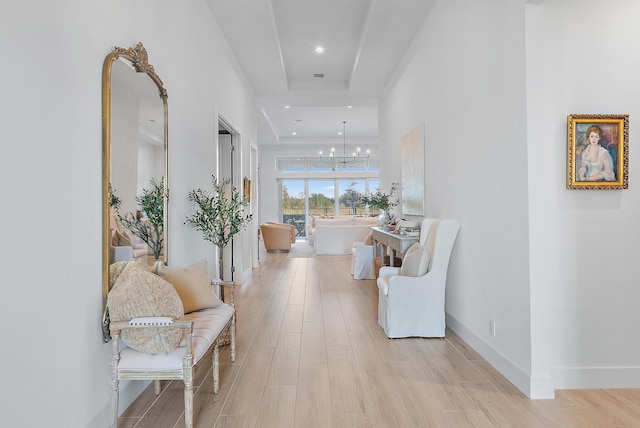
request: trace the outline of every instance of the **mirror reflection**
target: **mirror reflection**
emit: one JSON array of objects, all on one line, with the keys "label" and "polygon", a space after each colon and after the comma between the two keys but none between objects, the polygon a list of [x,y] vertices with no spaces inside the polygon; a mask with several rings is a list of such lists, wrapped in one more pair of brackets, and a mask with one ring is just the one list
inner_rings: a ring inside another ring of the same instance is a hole
[{"label": "mirror reflection", "polygon": [[[110,268],[115,262],[139,260],[151,265],[157,262],[167,262],[166,219],[167,190],[167,101],[166,92],[159,77],[148,63],[146,49],[139,43],[135,48],[124,49],[116,48],[105,60],[103,75],[103,193],[103,212],[105,219],[103,226],[103,305],[112,283],[109,273]],[[108,341],[108,314],[103,306],[103,340]]]},{"label": "mirror reflection", "polygon": [[126,260],[142,260],[151,264],[156,260],[164,260],[163,241],[163,181],[165,164],[164,141],[164,108],[155,83],[145,73],[136,73],[130,62],[120,57],[113,65],[111,84],[111,174],[112,198],[110,207],[112,238],[111,263]]}]

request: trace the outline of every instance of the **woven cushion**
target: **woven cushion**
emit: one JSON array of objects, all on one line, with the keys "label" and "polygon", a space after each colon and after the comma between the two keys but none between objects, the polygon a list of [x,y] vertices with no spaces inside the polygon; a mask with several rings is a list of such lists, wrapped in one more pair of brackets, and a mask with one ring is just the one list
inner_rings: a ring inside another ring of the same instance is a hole
[{"label": "woven cushion", "polygon": [[159,266],[158,274],[165,280],[173,285],[183,303],[185,313],[189,313],[198,310],[220,306],[221,302],[213,293],[207,267],[207,262],[203,259],[183,269],[178,269],[172,268],[162,265]]},{"label": "woven cushion", "polygon": [[120,262],[112,263],[109,267],[109,292],[113,287],[118,278],[127,266],[129,262],[125,261],[118,261]]},{"label": "woven cushion", "polygon": [[156,273],[156,265],[149,266],[144,262],[140,260],[136,260],[134,261],[122,261],[114,263],[110,265],[109,281],[111,290],[116,286],[118,278],[123,274],[127,274],[132,269],[136,268],[144,270],[148,272]]},{"label": "woven cushion", "polygon": [[[184,316],[184,310],[180,298],[172,285],[158,276],[138,267],[127,268],[121,273],[108,296],[107,303],[111,320],[116,321],[127,321],[133,318],[155,316],[171,317],[178,320]],[[124,329],[121,333],[121,338],[126,345],[138,351],[151,354],[169,354],[179,345],[182,335],[182,331],[176,328],[164,328],[148,327],[137,329]]]},{"label": "woven cushion", "polygon": [[424,246],[420,246],[419,243],[414,243],[407,251],[403,259],[400,275],[405,276],[421,276],[427,273],[430,259],[430,253]]}]

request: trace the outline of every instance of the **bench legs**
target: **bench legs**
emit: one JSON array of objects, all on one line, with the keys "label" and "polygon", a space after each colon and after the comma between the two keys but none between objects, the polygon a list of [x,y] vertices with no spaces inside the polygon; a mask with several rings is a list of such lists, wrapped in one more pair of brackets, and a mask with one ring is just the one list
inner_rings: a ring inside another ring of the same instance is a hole
[{"label": "bench legs", "polygon": [[235,345],[236,323],[236,313],[234,312],[232,316],[231,322],[230,347],[230,358],[233,363],[235,360]]},{"label": "bench legs", "polygon": [[192,379],[186,380],[185,378],[184,383],[184,394],[185,416],[184,414],[185,420],[185,428],[193,428],[193,384]]},{"label": "bench legs", "polygon": [[217,394],[219,390],[219,342],[217,338],[214,345],[213,354],[213,359],[212,363],[213,367],[213,390],[214,394]]},{"label": "bench legs", "polygon": [[110,406],[111,413],[110,428],[117,428],[118,410],[119,388],[117,377],[117,374],[114,382],[113,377],[110,381],[111,391],[111,408]]},{"label": "bench legs", "polygon": [[119,360],[119,354],[117,353],[118,347],[118,334],[113,334],[112,343],[113,352],[110,358],[110,377],[109,381],[111,392],[111,404],[110,411],[111,413],[110,428],[117,428],[117,427],[119,396],[119,384],[117,367]]}]

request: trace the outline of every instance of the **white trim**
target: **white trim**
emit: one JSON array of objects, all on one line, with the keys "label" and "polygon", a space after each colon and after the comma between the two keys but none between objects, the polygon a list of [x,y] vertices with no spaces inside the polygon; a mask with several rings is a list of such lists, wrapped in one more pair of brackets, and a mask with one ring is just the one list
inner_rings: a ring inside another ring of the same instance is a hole
[{"label": "white trim", "polygon": [[604,389],[627,388],[637,388],[640,383],[640,367],[557,367],[551,369],[552,376],[556,383],[557,389]]},{"label": "white trim", "polygon": [[452,330],[484,358],[488,362],[529,398],[534,399],[551,399],[555,398],[555,391],[553,385],[552,378],[540,377],[533,378],[524,370],[516,365],[499,352],[484,341],[455,319],[446,313],[446,324]]}]

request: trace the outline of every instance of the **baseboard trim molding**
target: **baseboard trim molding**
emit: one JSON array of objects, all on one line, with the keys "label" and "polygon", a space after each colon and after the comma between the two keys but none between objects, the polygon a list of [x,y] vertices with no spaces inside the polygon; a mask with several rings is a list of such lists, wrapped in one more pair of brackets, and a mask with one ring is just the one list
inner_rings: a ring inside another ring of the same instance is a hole
[{"label": "baseboard trim molding", "polygon": [[558,367],[550,369],[557,389],[602,389],[625,388],[640,388],[640,367]]},{"label": "baseboard trim molding", "polygon": [[553,385],[552,378],[544,377],[539,377],[533,378],[503,355],[450,315],[446,313],[446,322],[447,326],[478,352],[482,357],[528,397],[532,399],[551,399],[555,398],[555,390]]}]

